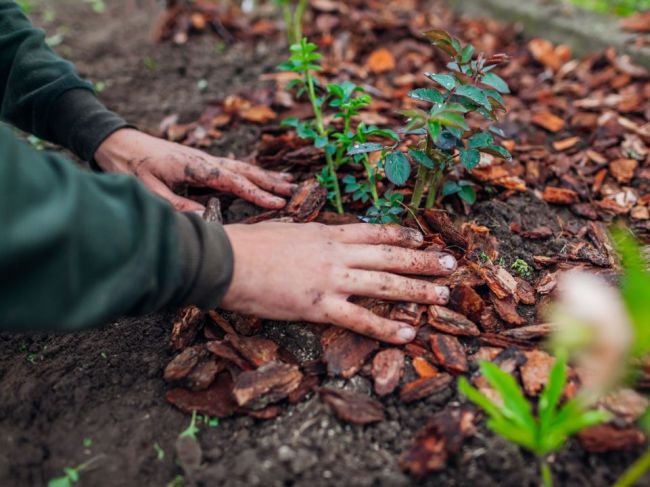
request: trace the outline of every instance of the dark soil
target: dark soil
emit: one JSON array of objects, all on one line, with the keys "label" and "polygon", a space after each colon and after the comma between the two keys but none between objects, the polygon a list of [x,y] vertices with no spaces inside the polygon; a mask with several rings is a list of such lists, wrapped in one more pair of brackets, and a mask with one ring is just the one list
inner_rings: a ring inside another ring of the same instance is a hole
[{"label": "dark soil", "polygon": [[[143,318],[122,320],[95,331],[62,335],[0,335],[0,486],[43,485],[64,467],[77,465],[100,455],[95,468],[81,474],[81,485],[114,486],[165,485],[181,472],[174,459],[174,443],[179,432],[187,426],[190,418],[164,402],[165,385],[161,375],[172,354],[167,345],[172,315],[158,314]],[[201,426],[200,441],[204,454],[204,466],[195,480],[204,485],[358,485],[491,485],[514,486],[539,485],[534,459],[484,430],[470,440],[445,471],[415,483],[398,468],[397,456],[409,447],[415,433],[432,413],[457,400],[454,388],[447,392],[407,406],[392,397],[387,400],[387,420],[374,426],[352,426],[339,422],[316,397],[288,409],[276,420],[259,421],[246,417],[224,420],[216,427]],[[108,105],[144,129],[154,130],[164,116],[177,112],[183,121],[195,118],[209,99],[259,85],[258,74],[271,70],[281,56],[281,49],[265,42],[255,46],[236,45],[218,54],[213,37],[194,38],[186,46],[151,45],[147,37],[153,16],[148,4],[125,16],[122,5],[112,6],[105,15],[93,14],[86,3],[51,2],[57,13],[57,22],[64,22],[71,29],[62,46],[69,57],[77,63],[83,74],[108,85],[102,96]],[[478,206],[479,222],[489,226],[502,244],[501,250],[507,262],[536,255],[553,255],[562,243],[551,240],[532,244],[512,235],[507,226],[515,218],[526,228],[542,225],[558,226],[553,209],[529,195],[506,202],[491,201]],[[589,456],[574,442],[553,463],[558,485],[610,486],[638,452]],[[309,326],[268,322],[264,333],[279,341],[302,361],[320,354],[319,339]],[[259,129],[242,125],[225,136],[210,152],[246,155],[253,150]],[[330,381],[348,389],[369,390],[371,382],[359,375],[348,381]],[[149,71],[144,64],[145,57],[157,60],[157,68]],[[198,79],[207,79],[207,92],[197,90]],[[160,460],[153,445],[157,444],[166,452]]]}]

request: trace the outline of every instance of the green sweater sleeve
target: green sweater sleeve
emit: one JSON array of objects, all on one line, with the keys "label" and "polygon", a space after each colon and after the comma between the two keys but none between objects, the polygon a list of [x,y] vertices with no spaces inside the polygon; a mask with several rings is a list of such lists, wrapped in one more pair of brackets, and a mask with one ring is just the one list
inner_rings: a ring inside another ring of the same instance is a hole
[{"label": "green sweater sleeve", "polygon": [[105,138],[117,129],[128,126],[123,119],[103,106],[95,96],[92,85],[78,76],[73,65],[57,56],[45,43],[45,33],[40,29],[35,29],[14,0],[0,0],[0,119],[42,138],[66,147],[86,161],[92,161],[97,148]]},{"label": "green sweater sleeve", "polygon": [[195,304],[205,308],[215,307],[227,290],[232,274],[232,251],[223,227],[205,223],[196,215],[177,213],[165,202],[152,195],[133,178],[127,176],[89,173],[57,154],[36,151],[16,139],[7,127],[0,127],[0,330],[72,330],[105,323],[122,315],[138,315],[154,311],[169,305]]}]

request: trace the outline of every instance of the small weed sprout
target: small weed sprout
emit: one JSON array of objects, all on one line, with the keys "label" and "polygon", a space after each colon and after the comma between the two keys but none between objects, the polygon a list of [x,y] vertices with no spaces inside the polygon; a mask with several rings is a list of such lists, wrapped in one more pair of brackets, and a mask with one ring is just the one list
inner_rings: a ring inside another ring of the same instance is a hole
[{"label": "small weed sprout", "polygon": [[303,17],[309,2],[306,0],[274,0],[275,3],[280,6],[285,24],[286,34],[286,38],[289,45],[297,43],[302,39],[302,29]]},{"label": "small weed sprout", "polygon": [[[346,192],[351,194],[353,201],[367,202],[371,199],[379,214],[383,214],[381,208],[393,202],[393,208],[398,208],[394,197],[384,198],[379,197],[377,184],[381,176],[379,170],[371,164],[368,153],[374,151],[383,149],[384,145],[368,140],[372,138],[388,138],[396,142],[400,138],[395,132],[360,123],[353,128],[352,120],[362,109],[371,103],[372,99],[361,87],[349,81],[338,83],[330,83],[322,88],[315,74],[322,69],[319,62],[322,57],[317,51],[317,46],[303,37],[299,42],[290,46],[291,55],[288,61],[280,65],[278,69],[296,73],[300,76],[288,85],[289,89],[297,88],[296,97],[307,95],[312,107],[314,119],[306,121],[291,117],[284,120],[282,125],[293,127],[299,137],[312,141],[316,148],[323,149],[326,161],[326,165],[318,177],[319,182],[328,190],[329,199],[339,213],[343,213],[342,196],[337,171],[342,166],[350,162],[355,162],[362,166],[365,172],[365,180],[360,182],[353,176],[346,176],[343,181]],[[340,128],[334,124],[326,126],[324,120],[324,111],[327,107],[334,110],[333,120],[340,121]],[[395,211],[387,213],[391,216]]]},{"label": "small weed sprout", "polygon": [[84,438],[82,443],[84,447],[85,448],[89,448],[92,446],[93,442],[94,441],[90,438]]},{"label": "small weed sprout", "polygon": [[48,481],[47,487],[72,487],[78,482],[82,471],[91,469],[94,466],[105,456],[102,454],[90,459],[86,462],[81,464],[76,467],[67,467],[63,468],[64,475],[62,476],[53,478]]},{"label": "small weed sprout", "polygon": [[[471,45],[463,46],[459,40],[440,30],[431,30],[424,33],[425,37],[450,57],[449,72],[444,74],[426,73],[427,77],[435,83],[436,87],[414,89],[408,94],[411,98],[430,105],[426,110],[419,108],[403,111],[408,121],[402,133],[421,137],[406,153],[393,146],[384,157],[383,167],[387,178],[397,186],[405,185],[411,174],[411,161],[418,167],[411,202],[412,209],[419,210],[426,194],[425,206],[430,209],[436,203],[441,187],[443,196],[455,194],[471,205],[477,198],[474,189],[470,181],[451,182],[446,177],[458,161],[467,171],[472,171],[480,162],[482,153],[505,159],[511,159],[510,153],[495,142],[494,135],[504,136],[503,132],[492,125],[487,131],[470,127],[467,117],[474,112],[491,122],[495,122],[500,111],[505,112],[505,102],[501,94],[510,93],[507,83],[492,71],[498,65],[507,62],[508,58],[504,53],[487,57],[484,53],[474,56],[475,48]],[[374,148],[381,151],[388,148]]]},{"label": "small weed sprout", "polygon": [[549,487],[553,485],[551,470],[546,457],[562,448],[568,438],[586,427],[598,424],[609,419],[609,413],[602,411],[591,411],[578,398],[567,401],[562,405],[562,397],[566,381],[566,364],[567,356],[565,352],[558,352],[549,380],[540,396],[537,413],[533,414],[533,406],[526,398],[521,388],[512,376],[493,363],[484,361],[479,364],[483,375],[500,396],[500,403],[494,402],[474,387],[462,376],[459,381],[459,391],[471,401],[483,409],[488,416],[487,426],[494,432],[514,443],[534,453],[538,459],[543,485]]},{"label": "small weed sprout", "polygon": [[513,263],[510,268],[517,273],[520,277],[525,278],[529,278],[532,274],[532,270],[528,263],[525,260],[518,258]]},{"label": "small weed sprout", "polygon": [[193,410],[190,425],[178,435],[179,438],[188,437],[193,438],[191,439],[197,440],[197,435],[200,430],[197,425],[197,414],[196,410]]},{"label": "small weed sprout", "polygon": [[157,459],[161,462],[165,457],[165,452],[158,442],[153,443],[153,449],[155,450]]}]

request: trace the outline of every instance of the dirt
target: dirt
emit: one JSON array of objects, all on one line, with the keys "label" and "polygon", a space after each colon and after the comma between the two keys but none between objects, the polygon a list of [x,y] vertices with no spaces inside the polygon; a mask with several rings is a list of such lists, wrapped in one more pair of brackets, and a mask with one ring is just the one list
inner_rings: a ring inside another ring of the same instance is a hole
[{"label": "dirt", "polygon": [[[165,485],[182,472],[175,462],[173,447],[178,433],[188,425],[189,418],[164,402],[163,369],[172,355],[167,345],[172,314],[164,313],[136,319],[123,319],[94,331],[61,335],[0,335],[0,466],[0,485],[22,486],[43,485],[67,466],[74,466],[99,456],[94,468],[81,474],[81,485],[113,486],[136,485]],[[394,394],[386,399],[386,421],[370,426],[350,426],[338,421],[316,397],[286,409],[276,420],[260,421],[245,417],[223,420],[215,428],[202,425],[199,437],[204,455],[203,467],[194,480],[200,485],[323,485],[486,485],[519,486],[538,485],[538,475],[533,458],[481,428],[444,472],[416,481],[403,474],[396,458],[411,445],[414,434],[431,414],[458,400],[454,387],[444,392],[410,405],[401,404]],[[94,15],[85,2],[53,3],[58,20],[71,28],[61,47],[87,77],[107,83],[101,99],[139,126],[153,131],[164,116],[175,113],[190,121],[211,98],[258,85],[258,74],[271,70],[281,56],[281,47],[262,42],[256,46],[233,45],[218,54],[214,38],[200,37],[181,47],[149,44],[148,35],[152,17],[149,4],[124,16],[123,5],[109,5],[109,13]],[[501,250],[506,261],[556,253],[561,241],[525,242],[506,228],[513,219],[523,218],[522,225],[558,225],[553,209],[529,194],[506,202],[492,201],[477,205],[478,221],[490,227],[502,244]],[[588,455],[573,441],[552,463],[558,485],[610,485],[639,452]],[[312,327],[301,324],[267,323],[263,333],[279,341],[303,362],[320,355],[320,344]],[[253,151],[259,128],[241,125],[230,132],[209,151],[243,156]],[[331,380],[324,383],[362,392],[371,389],[370,380],[358,375],[350,380]],[[229,214],[232,219],[250,210],[238,202]],[[148,56],[157,60],[157,69],[148,70],[143,63]],[[199,79],[207,79],[208,90],[202,93],[196,86]],[[163,449],[164,457],[159,459],[154,444]]]}]

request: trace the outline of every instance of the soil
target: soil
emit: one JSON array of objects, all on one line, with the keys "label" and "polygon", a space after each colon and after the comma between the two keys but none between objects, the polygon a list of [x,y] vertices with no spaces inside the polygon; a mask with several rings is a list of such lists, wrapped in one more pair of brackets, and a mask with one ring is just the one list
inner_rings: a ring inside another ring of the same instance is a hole
[{"label": "soil", "polygon": [[[165,485],[181,473],[174,457],[174,442],[190,419],[164,401],[165,385],[161,373],[173,354],[167,345],[172,315],[164,313],[136,319],[123,319],[97,330],[65,335],[0,335],[0,486],[44,485],[50,478],[60,475],[63,467],[74,466],[99,456],[95,466],[81,474],[81,486]],[[407,406],[392,396],[386,400],[387,421],[371,426],[351,426],[338,421],[317,398],[289,407],[276,420],[260,421],[247,417],[222,420],[217,427],[201,426],[199,437],[204,456],[203,467],[194,480],[203,485],[356,485],[489,485],[516,486],[539,485],[534,459],[483,429],[470,440],[445,471],[416,481],[402,473],[396,458],[411,445],[414,434],[431,414],[458,399],[454,388]],[[107,14],[95,15],[85,2],[65,3],[50,1],[58,16],[54,24],[66,23],[70,32],[59,49],[77,64],[81,73],[108,86],[100,96],[111,107],[142,128],[153,131],[166,115],[177,113],[182,121],[194,119],[210,99],[259,85],[258,75],[272,70],[282,55],[282,47],[264,41],[255,46],[233,45],[218,53],[213,37],[197,37],[181,47],[151,44],[148,37],[152,18],[151,5],[142,5],[126,15],[124,5],[110,5]],[[501,250],[507,262],[556,253],[561,243],[554,240],[534,243],[534,248],[508,230],[508,223],[523,217],[522,227],[557,226],[554,210],[530,194],[504,202],[492,201],[477,205],[478,222],[488,225],[502,244]],[[588,455],[573,441],[552,463],[558,485],[610,486],[639,452]],[[267,323],[264,333],[278,340],[302,361],[319,355],[320,345],[312,327],[301,324]],[[260,129],[244,124],[230,131],[208,151],[244,156],[252,151]],[[371,382],[358,375],[349,381],[335,380],[330,383],[352,390],[369,390]],[[155,58],[158,67],[149,71],[143,62]],[[196,87],[198,79],[208,80],[205,93]],[[155,444],[166,453],[159,459]],[[230,211],[231,218],[242,211]]]}]

